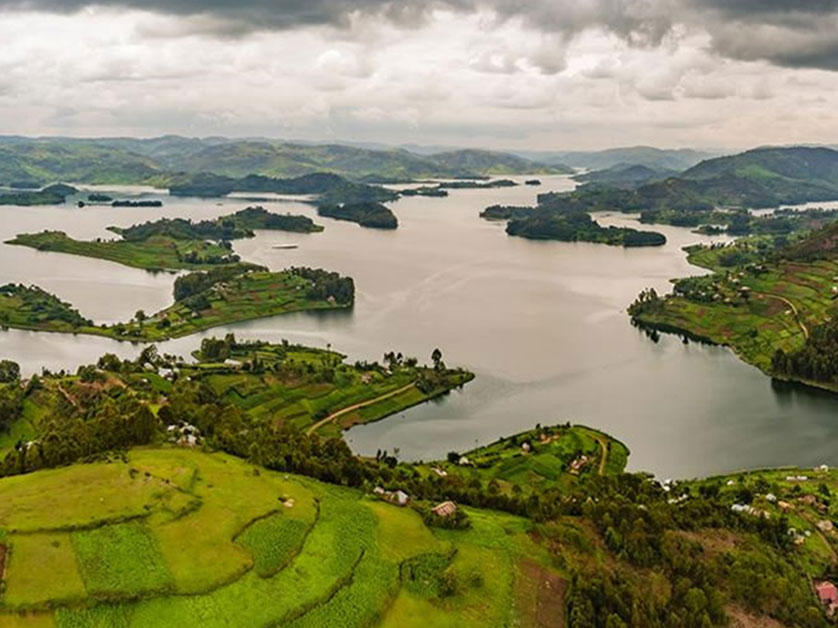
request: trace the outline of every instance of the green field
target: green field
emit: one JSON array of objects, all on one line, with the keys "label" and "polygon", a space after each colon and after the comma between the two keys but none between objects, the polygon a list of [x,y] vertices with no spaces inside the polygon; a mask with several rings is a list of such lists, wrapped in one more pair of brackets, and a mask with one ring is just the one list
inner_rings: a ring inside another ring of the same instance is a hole
[{"label": "green field", "polygon": [[[265,471],[230,456],[179,449],[141,449],[132,451],[124,462],[92,463],[0,480],[5,509],[0,514],[0,527],[17,530],[7,535],[8,557],[0,606],[0,626],[106,627],[111,626],[313,626],[403,626],[421,623],[433,626],[506,626],[531,612],[516,605],[523,581],[517,577],[519,562],[528,557],[549,573],[548,555],[526,534],[531,525],[523,518],[470,509],[473,527],[461,532],[426,527],[418,513],[377,501],[355,490],[325,485],[310,479]],[[175,514],[166,507],[161,494],[180,495],[183,502],[197,502],[189,509]],[[83,497],[57,508],[53,497],[66,491]],[[38,531],[20,529],[21,519],[38,522]]]},{"label": "green field", "polygon": [[75,240],[62,232],[47,231],[36,234],[20,234],[6,244],[26,246],[41,251],[56,252],[108,260],[128,266],[154,271],[169,270],[199,270],[237,263],[238,259],[230,250],[216,243],[197,239],[183,240],[165,236],[154,236],[142,241],[110,240],[83,241]]},{"label": "green field", "polygon": [[[433,475],[451,474],[458,475],[467,480],[478,480],[483,483],[495,482],[500,490],[506,492],[514,485],[525,490],[567,489],[580,480],[593,475],[618,475],[624,472],[629,452],[626,446],[617,440],[601,432],[582,426],[567,425],[539,427],[510,437],[501,439],[483,447],[456,455],[462,458],[458,461],[448,460],[436,462],[423,467],[423,472]],[[578,468],[572,466],[577,460]]]},{"label": "green field", "polygon": [[633,320],[648,329],[681,334],[694,339],[728,346],[745,361],[759,368],[768,374],[772,374],[772,357],[778,349],[790,353],[801,348],[812,330],[835,313],[835,287],[838,283],[838,261],[830,259],[798,260],[783,259],[771,260],[757,253],[752,239],[724,247],[690,247],[688,259],[691,263],[715,271],[711,275],[678,280],[672,295],[662,298],[652,298],[631,310]]}]

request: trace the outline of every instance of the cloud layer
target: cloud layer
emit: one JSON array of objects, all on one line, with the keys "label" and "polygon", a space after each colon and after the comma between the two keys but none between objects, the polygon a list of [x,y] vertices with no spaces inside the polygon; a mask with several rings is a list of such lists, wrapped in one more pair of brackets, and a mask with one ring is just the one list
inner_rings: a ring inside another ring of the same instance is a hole
[{"label": "cloud layer", "polygon": [[237,0],[108,0],[92,5],[82,0],[0,0],[0,42],[0,133],[94,135],[180,133],[200,135],[267,135],[277,137],[530,148],[589,148],[620,144],[645,144],[743,147],[766,143],[832,142],[838,116],[830,102],[838,83],[838,1],[782,2],[771,0],[417,0],[406,2],[327,0]]}]

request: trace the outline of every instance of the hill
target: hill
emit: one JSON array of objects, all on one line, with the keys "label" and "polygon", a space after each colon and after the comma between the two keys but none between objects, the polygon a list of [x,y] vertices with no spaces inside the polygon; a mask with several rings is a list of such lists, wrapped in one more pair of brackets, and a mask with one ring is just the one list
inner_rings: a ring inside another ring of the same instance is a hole
[{"label": "hill", "polygon": [[654,181],[661,180],[677,175],[676,171],[668,169],[654,168],[640,164],[630,164],[620,163],[612,167],[576,175],[575,180],[582,183],[595,183],[615,187],[633,188]]},{"label": "hill", "polygon": [[567,172],[566,168],[554,165],[548,166],[505,153],[473,150],[448,152],[437,155],[418,155],[402,149],[377,149],[337,144],[307,144],[261,139],[191,138],[165,136],[151,139],[113,138],[92,139],[0,137],[0,184],[27,182],[42,185],[57,181],[122,184],[154,183],[178,173],[190,175],[205,173],[237,179],[253,174],[276,178],[290,178],[318,172],[334,173],[354,180],[372,180],[376,181],[474,177],[496,174],[527,174],[533,172]]},{"label": "hill", "polygon": [[643,185],[633,190],[587,185],[568,193],[552,193],[539,196],[539,202],[552,205],[557,209],[609,209],[632,212],[651,210],[664,211],[709,212],[720,207],[768,208],[783,205],[838,199],[838,152],[824,148],[791,147],[787,148],[760,148],[737,155],[707,160],[677,176]]},{"label": "hill", "polygon": [[574,168],[582,168],[590,170],[600,170],[612,168],[621,164],[641,165],[655,169],[664,169],[681,171],[691,167],[704,160],[716,157],[718,154],[690,149],[662,149],[645,146],[637,146],[609,149],[597,151],[540,152],[523,153],[524,155],[540,162],[549,164],[561,163]]}]

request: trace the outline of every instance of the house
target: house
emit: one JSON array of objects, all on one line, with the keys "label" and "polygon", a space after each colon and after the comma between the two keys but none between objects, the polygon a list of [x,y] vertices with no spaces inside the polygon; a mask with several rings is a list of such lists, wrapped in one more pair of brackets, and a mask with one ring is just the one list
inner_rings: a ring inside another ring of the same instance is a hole
[{"label": "house", "polygon": [[586,455],[583,455],[571,462],[570,467],[570,473],[575,475],[579,474],[582,467],[587,463],[589,459]]},{"label": "house", "polygon": [[826,607],[828,615],[832,615],[838,605],[838,588],[832,583],[828,581],[823,581],[815,585],[816,593],[822,605]]},{"label": "house", "polygon": [[531,446],[529,442],[524,442],[521,447],[522,453],[526,454],[531,452]]},{"label": "house", "polygon": [[454,502],[450,501],[446,501],[439,504],[432,509],[432,512],[436,515],[440,517],[447,517],[451,515],[458,510],[458,506]]},{"label": "house", "polygon": [[444,470],[438,467],[432,467],[431,471],[437,475],[437,476],[441,477],[445,477],[449,474]]},{"label": "house", "polygon": [[777,501],[776,497],[773,493],[769,493],[765,495],[765,499],[770,502],[773,503]]},{"label": "house", "polygon": [[392,502],[400,506],[405,506],[409,500],[409,496],[404,492],[399,490],[392,494],[391,499]]},{"label": "house", "polygon": [[373,489],[373,493],[377,495],[381,496],[385,494],[385,490],[382,487],[378,486]]},{"label": "house", "polygon": [[816,526],[821,532],[827,533],[832,531],[834,527],[832,522],[828,520],[822,520],[817,523]]},{"label": "house", "polygon": [[238,361],[239,360],[229,359],[229,358],[224,361],[224,365],[228,367],[237,369],[242,367],[242,362]]},{"label": "house", "polygon": [[777,502],[778,507],[783,510],[785,511],[790,510],[792,509],[792,505],[790,503],[781,500]]}]

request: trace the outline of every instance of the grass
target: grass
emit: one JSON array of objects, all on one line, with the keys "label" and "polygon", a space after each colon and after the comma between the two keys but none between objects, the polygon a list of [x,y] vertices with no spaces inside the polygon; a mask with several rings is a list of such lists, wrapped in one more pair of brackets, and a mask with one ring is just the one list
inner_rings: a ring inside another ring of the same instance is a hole
[{"label": "grass", "polygon": [[11,551],[6,569],[6,588],[2,604],[15,608],[39,608],[47,602],[74,602],[85,598],[86,592],[85,587],[76,565],[76,557],[69,534],[64,533],[13,535],[11,539]]},{"label": "grass", "polygon": [[[615,475],[623,472],[628,460],[628,450],[624,444],[609,436],[586,426],[567,426],[541,427],[494,442],[463,454],[469,463],[463,465],[444,460],[425,466],[422,472],[430,474],[435,473],[434,469],[450,474],[457,474],[469,480],[476,479],[484,483],[496,481],[502,490],[509,491],[514,484],[526,491],[529,487],[550,488],[568,488],[581,477],[602,472],[606,475]],[[571,463],[581,460],[581,456],[586,456],[587,460],[580,468],[578,473],[571,473]],[[607,451],[603,466],[603,442]]]},{"label": "grass", "polygon": [[6,244],[26,246],[40,251],[64,253],[106,260],[137,268],[155,271],[164,270],[204,270],[218,267],[219,262],[209,263],[208,259],[227,260],[225,264],[232,264],[236,261],[230,258],[231,252],[224,247],[201,240],[180,240],[165,236],[154,236],[139,242],[120,240],[90,241],[81,241],[73,239],[62,232],[47,231],[36,234],[20,234]]},{"label": "grass", "polygon": [[72,542],[87,591],[96,598],[117,598],[164,592],[173,589],[173,579],[166,566],[151,530],[144,523],[130,522],[122,524],[104,526],[92,530],[72,533]]},{"label": "grass", "polygon": [[[424,618],[428,626],[508,626],[514,613],[514,565],[522,556],[541,556],[524,519],[468,508],[473,527],[464,531],[428,529],[416,512],[370,499],[357,491],[259,469],[230,456],[179,449],[140,449],[129,452],[127,462],[83,465],[0,480],[3,503],[28,504],[26,518],[52,528],[46,533],[9,534],[12,551],[0,613],[0,628],[56,626],[62,628],[175,626],[189,628],[274,625],[301,628],[325,626],[412,626]],[[133,514],[138,494],[151,498],[143,518],[115,523],[109,522],[110,511],[101,510],[84,519],[98,527],[70,532],[61,531],[81,517],[71,509],[54,507],[48,497],[35,503],[30,496],[39,489],[75,486],[80,483],[87,495],[86,509],[124,494],[130,503],[118,511]],[[405,582],[403,564],[440,555],[437,567],[428,572],[444,579],[442,587],[419,589]],[[159,507],[160,498],[137,491],[135,485],[180,493],[200,504],[180,511]],[[38,614],[23,615],[10,612],[12,605],[52,609]],[[4,517],[23,517],[9,508]]]}]

